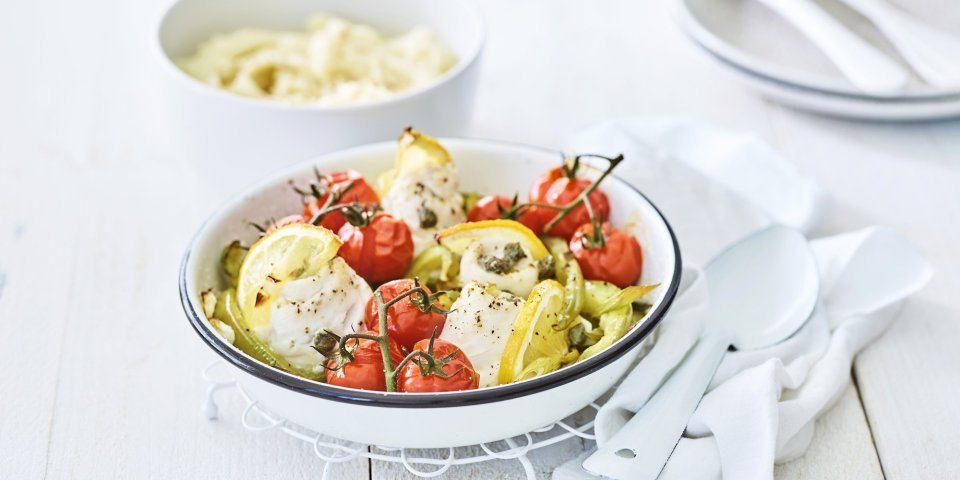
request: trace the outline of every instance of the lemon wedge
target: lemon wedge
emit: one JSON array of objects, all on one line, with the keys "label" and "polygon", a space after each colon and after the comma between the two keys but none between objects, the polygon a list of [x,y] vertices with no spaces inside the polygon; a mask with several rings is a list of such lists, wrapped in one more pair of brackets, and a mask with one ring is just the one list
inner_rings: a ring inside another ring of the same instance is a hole
[{"label": "lemon wedge", "polygon": [[433,137],[424,134],[411,128],[407,128],[401,135],[398,142],[398,149],[396,161],[394,168],[380,175],[378,179],[381,196],[385,196],[388,192],[397,178],[409,175],[430,166],[440,166],[452,163],[452,159],[448,151]]},{"label": "lemon wedge", "polygon": [[498,383],[503,384],[512,383],[556,370],[563,364],[576,359],[578,355],[576,351],[571,352],[566,331],[556,329],[558,318],[564,306],[564,287],[556,280],[546,280],[541,282],[534,288],[514,322],[513,329],[501,355],[501,361],[498,373]]},{"label": "lemon wedge", "polygon": [[537,261],[551,254],[544,244],[533,231],[517,221],[504,219],[495,219],[457,224],[442,231],[436,236],[439,243],[458,255],[462,255],[473,242],[483,238],[495,238],[509,242],[517,242],[532,254],[533,260]]},{"label": "lemon wedge", "polygon": [[251,246],[239,270],[236,298],[243,321],[249,329],[269,325],[269,315],[271,302],[276,297],[282,282],[316,274],[334,258],[341,244],[341,240],[332,232],[326,228],[305,224],[293,224],[278,229],[266,235]]}]

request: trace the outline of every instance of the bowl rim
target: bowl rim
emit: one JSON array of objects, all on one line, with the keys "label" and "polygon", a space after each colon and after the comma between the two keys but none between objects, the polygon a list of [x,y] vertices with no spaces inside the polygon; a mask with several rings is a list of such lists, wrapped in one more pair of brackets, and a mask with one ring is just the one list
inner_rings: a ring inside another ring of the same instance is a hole
[{"label": "bowl rim", "polygon": [[[211,86],[191,76],[178,67],[165,49],[161,36],[164,28],[172,11],[181,4],[195,0],[178,0],[169,4],[163,11],[156,23],[153,37],[154,41],[154,54],[159,57],[159,62],[164,70],[180,84],[201,95],[209,95],[229,102],[233,101],[252,107],[260,107],[273,110],[296,112],[345,113],[359,112],[391,105],[415,99],[450,82],[461,75],[477,63],[485,47],[486,39],[486,26],[478,6],[470,0],[448,0],[455,2],[466,11],[475,28],[477,34],[466,55],[459,58],[454,66],[430,82],[419,87],[394,94],[378,100],[350,105],[329,105],[288,103],[270,99],[247,97]],[[360,24],[363,19],[351,19]]]},{"label": "bowl rim", "polygon": [[[675,299],[679,289],[682,266],[681,254],[677,237],[670,224],[657,206],[637,188],[616,174],[609,175],[646,201],[663,223],[670,237],[675,258],[673,275],[659,304],[647,316],[644,322],[629,331],[626,336],[594,356],[546,375],[511,384],[465,391],[432,393],[406,393],[370,391],[340,387],[306,379],[267,365],[239,352],[234,346],[228,345],[216,334],[190,298],[187,282],[187,269],[192,251],[201,234],[210,222],[224,214],[240,198],[246,197],[255,191],[308,165],[312,165],[326,157],[343,155],[394,143],[390,142],[379,142],[328,153],[293,165],[234,195],[203,222],[192,238],[182,259],[179,271],[179,290],[181,305],[191,325],[202,341],[230,364],[259,379],[293,392],[344,403],[397,408],[440,408],[493,403],[537,393],[584,378],[610,364],[640,344],[660,323]],[[442,137],[440,141],[462,141],[493,146],[527,149],[561,156],[561,151],[517,142],[459,137]]]}]

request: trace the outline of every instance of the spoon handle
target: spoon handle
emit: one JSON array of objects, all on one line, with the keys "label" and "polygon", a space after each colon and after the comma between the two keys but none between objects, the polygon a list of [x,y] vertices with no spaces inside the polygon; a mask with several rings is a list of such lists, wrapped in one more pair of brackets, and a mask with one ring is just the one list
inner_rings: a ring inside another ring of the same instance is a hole
[{"label": "spoon handle", "polygon": [[653,480],[658,477],[683,433],[723,357],[731,344],[732,338],[725,332],[713,332],[703,337],[676,370],[647,403],[620,430],[592,455],[583,462],[583,467],[593,473],[616,479]]},{"label": "spoon handle", "polygon": [[882,52],[849,30],[811,0],[759,0],[764,4],[792,24],[817,46],[855,86],[865,93],[881,96],[895,96],[905,87],[910,77],[906,70]]}]

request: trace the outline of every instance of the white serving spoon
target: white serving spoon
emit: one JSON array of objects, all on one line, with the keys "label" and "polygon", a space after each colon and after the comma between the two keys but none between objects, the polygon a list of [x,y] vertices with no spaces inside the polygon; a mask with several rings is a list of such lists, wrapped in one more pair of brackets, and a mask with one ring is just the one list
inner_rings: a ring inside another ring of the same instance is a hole
[{"label": "white serving spoon", "polygon": [[848,29],[811,0],[758,0],[774,11],[798,29],[826,55],[848,79],[854,86],[865,93],[877,96],[895,96],[900,93],[910,80],[908,71],[885,54]]},{"label": "white serving spoon", "polygon": [[960,88],[960,37],[934,28],[911,16],[902,10],[882,0],[840,0],[844,3],[871,21],[886,37],[920,76],[931,85],[942,88]]},{"label": "white serving spoon", "polygon": [[740,350],[767,347],[785,340],[800,328],[811,315],[819,296],[819,276],[814,257],[805,238],[796,230],[782,226],[772,226],[741,240],[716,257],[707,265],[705,272],[711,300],[704,335],[678,368],[631,420],[595,453],[583,462],[583,467],[593,473],[617,479],[644,480],[657,478],[683,433],[723,357],[731,345]]}]

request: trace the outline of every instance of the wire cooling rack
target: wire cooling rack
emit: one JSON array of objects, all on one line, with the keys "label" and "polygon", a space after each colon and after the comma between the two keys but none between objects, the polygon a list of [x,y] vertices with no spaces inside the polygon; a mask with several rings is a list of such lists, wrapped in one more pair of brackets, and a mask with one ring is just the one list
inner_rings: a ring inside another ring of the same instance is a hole
[{"label": "wire cooling rack", "polygon": [[[516,461],[520,463],[528,480],[537,480],[535,470],[527,455],[533,451],[576,437],[588,440],[594,440],[592,420],[581,425],[575,425],[572,416],[562,420],[524,434],[489,444],[478,444],[484,454],[457,457],[454,448],[442,449],[433,449],[437,458],[408,456],[407,449],[363,444],[341,440],[309,430],[264,409],[233,379],[216,379],[211,373],[224,362],[216,361],[207,366],[202,373],[203,379],[209,384],[203,407],[205,417],[210,420],[218,418],[219,411],[215,397],[218,391],[233,390],[246,404],[240,417],[240,424],[248,431],[256,433],[276,430],[302,441],[313,449],[314,454],[324,462],[321,479],[328,480],[335,470],[336,465],[359,458],[402,464],[409,473],[422,478],[438,477],[454,466],[494,461]],[[589,413],[594,413],[600,406],[591,402]],[[505,444],[506,450],[494,450],[498,443]],[[421,453],[429,449],[416,449]]]}]

